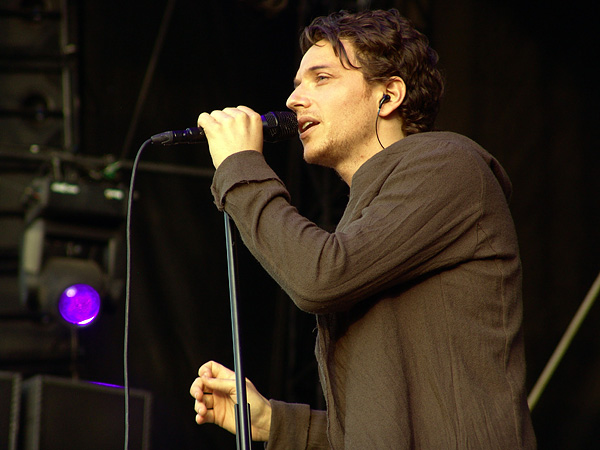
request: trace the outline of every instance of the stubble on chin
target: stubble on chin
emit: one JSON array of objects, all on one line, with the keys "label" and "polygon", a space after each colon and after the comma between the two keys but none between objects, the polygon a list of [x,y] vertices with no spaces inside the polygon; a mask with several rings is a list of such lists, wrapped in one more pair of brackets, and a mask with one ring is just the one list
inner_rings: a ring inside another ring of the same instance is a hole
[{"label": "stubble on chin", "polygon": [[309,145],[304,147],[304,159],[306,163],[325,167],[334,168],[336,167],[336,162],[338,158],[339,146],[334,145],[333,141],[329,140],[318,145]]}]

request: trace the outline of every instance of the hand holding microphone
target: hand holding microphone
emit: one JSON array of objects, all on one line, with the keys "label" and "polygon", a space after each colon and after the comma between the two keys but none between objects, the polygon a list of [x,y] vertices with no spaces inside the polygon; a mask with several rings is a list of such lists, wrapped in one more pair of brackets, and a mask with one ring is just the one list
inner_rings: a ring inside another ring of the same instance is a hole
[{"label": "hand holding microphone", "polygon": [[210,114],[202,113],[198,119],[198,128],[188,128],[184,130],[168,131],[152,136],[151,140],[153,144],[171,145],[186,143],[196,143],[208,141],[215,168],[229,155],[240,151],[251,150],[262,152],[262,142],[277,142],[298,136],[297,121],[295,114],[291,112],[270,112],[261,116],[251,109],[242,105],[236,108],[226,108],[221,111],[214,111]]},{"label": "hand holding microphone", "polygon": [[210,114],[203,112],[198,118],[198,126],[203,129],[208,141],[213,164],[217,168],[228,156],[241,151],[252,150],[262,153],[263,141],[262,121],[259,114],[247,107],[241,106],[235,108],[227,108],[223,110],[214,111]]}]

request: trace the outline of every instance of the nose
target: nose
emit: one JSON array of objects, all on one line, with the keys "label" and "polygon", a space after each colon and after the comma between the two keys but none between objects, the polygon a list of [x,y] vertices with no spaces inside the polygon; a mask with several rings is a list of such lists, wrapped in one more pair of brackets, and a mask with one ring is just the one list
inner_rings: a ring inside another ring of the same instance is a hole
[{"label": "nose", "polygon": [[292,111],[296,112],[303,107],[307,107],[309,100],[303,92],[299,84],[293,91],[288,98],[286,102],[286,106]]}]

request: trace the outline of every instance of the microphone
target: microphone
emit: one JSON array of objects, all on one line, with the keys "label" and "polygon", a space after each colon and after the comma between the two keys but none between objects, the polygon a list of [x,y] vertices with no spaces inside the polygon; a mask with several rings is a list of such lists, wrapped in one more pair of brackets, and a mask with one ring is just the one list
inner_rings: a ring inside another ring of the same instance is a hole
[{"label": "microphone", "polygon": [[[273,143],[289,139],[298,136],[298,125],[295,113],[289,112],[269,112],[261,116],[263,127],[264,141]],[[183,130],[168,131],[152,136],[151,140],[153,144],[171,145],[180,144],[190,144],[204,142],[207,140],[203,129],[194,127]]]}]

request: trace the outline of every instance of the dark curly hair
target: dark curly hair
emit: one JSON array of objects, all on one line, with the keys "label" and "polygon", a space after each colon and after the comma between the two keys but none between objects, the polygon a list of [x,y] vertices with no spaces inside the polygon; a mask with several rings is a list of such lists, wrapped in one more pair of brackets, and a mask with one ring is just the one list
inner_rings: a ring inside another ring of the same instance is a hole
[{"label": "dark curly hair", "polygon": [[[354,12],[342,11],[314,19],[312,23],[304,29],[300,37],[300,47],[303,54],[313,45],[322,40],[328,40],[343,65],[361,70],[367,83],[385,82],[395,75],[401,77],[406,85],[406,96],[399,110],[403,123],[403,132],[407,135],[432,130],[438,112],[444,89],[443,77],[437,67],[438,55],[429,45],[428,38],[415,29],[410,22],[395,9],[385,10]],[[358,66],[353,66],[340,39],[346,40],[352,44],[355,51]]]}]

